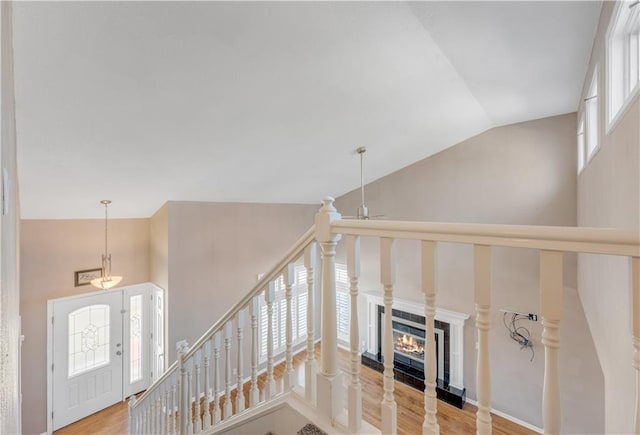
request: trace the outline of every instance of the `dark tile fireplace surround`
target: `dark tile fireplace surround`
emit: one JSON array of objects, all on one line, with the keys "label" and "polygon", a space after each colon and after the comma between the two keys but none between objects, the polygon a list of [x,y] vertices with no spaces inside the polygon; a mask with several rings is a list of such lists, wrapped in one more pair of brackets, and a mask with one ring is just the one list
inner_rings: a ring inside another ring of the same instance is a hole
[{"label": "dark tile fireplace surround", "polygon": [[[425,317],[398,310],[392,309],[394,337],[394,379],[424,392],[424,357]],[[436,372],[442,375],[437,377],[437,398],[460,408],[464,405],[466,392],[465,387],[461,390],[449,385],[450,363],[450,327],[448,323],[435,320],[435,330],[441,330],[440,334],[435,333],[436,345],[436,359],[437,363]],[[381,373],[384,371],[382,349],[384,317],[384,306],[377,305],[377,330],[378,344],[377,355],[365,351],[362,355],[362,364]],[[443,371],[439,370],[439,364],[443,364]],[[443,355],[439,355],[439,349],[443,349]],[[443,346],[438,345],[441,338]]]}]

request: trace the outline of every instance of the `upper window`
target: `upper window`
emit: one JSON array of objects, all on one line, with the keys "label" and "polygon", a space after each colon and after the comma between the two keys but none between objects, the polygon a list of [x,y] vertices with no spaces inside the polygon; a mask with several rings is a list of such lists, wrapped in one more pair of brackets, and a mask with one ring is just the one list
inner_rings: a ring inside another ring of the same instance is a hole
[{"label": "upper window", "polygon": [[598,71],[596,67],[592,76],[592,79],[587,98],[585,98],[585,138],[587,157],[590,161],[598,147],[599,140],[598,117]]},{"label": "upper window", "polygon": [[584,116],[582,116],[579,121],[577,135],[577,159],[578,173],[580,173],[584,167],[585,163],[585,152],[584,129]]},{"label": "upper window", "polygon": [[612,15],[612,20],[607,35],[608,83],[608,122],[612,123],[616,117],[637,92],[640,87],[640,6],[637,0],[623,0],[618,3]]}]

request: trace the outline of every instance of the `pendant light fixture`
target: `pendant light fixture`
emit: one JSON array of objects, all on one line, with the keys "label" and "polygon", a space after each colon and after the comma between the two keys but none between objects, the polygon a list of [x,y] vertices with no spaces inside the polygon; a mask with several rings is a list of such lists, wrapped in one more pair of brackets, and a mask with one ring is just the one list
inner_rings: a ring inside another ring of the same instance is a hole
[{"label": "pendant light fixture", "polygon": [[360,155],[360,182],[361,200],[361,204],[359,208],[358,206],[357,213],[357,219],[362,220],[369,220],[369,213],[368,209],[365,204],[364,185],[363,166],[363,162],[364,154],[366,151],[366,147],[360,147],[355,150]]},{"label": "pendant light fixture", "polygon": [[122,276],[111,276],[111,255],[108,251],[108,205],[112,202],[109,200],[103,200],[99,202],[105,206],[105,244],[104,253],[102,256],[102,262],[101,277],[91,280],[91,284],[96,287],[105,290],[112,288],[122,280]]}]

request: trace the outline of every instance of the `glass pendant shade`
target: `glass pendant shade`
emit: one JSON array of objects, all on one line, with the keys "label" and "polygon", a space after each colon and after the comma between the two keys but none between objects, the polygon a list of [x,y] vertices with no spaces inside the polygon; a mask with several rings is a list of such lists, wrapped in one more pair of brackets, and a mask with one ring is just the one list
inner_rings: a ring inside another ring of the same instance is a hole
[{"label": "glass pendant shade", "polygon": [[122,276],[109,276],[105,277],[101,277],[91,280],[91,285],[101,289],[106,290],[111,288],[115,286],[122,280]]}]

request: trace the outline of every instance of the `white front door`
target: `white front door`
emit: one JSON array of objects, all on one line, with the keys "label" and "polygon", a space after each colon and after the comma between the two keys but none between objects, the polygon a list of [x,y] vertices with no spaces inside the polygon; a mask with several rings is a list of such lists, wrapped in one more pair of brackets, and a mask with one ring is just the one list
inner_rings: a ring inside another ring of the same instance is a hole
[{"label": "white front door", "polygon": [[122,357],[123,346],[122,291],[100,293],[76,298],[57,301],[53,302],[53,430],[60,428],[122,400],[123,396],[122,383],[123,362]]},{"label": "white front door", "polygon": [[155,331],[159,340],[163,341],[163,311],[157,308],[158,298],[162,309],[162,290],[149,283],[49,301],[51,318],[50,329],[52,373],[51,390],[51,430],[58,429],[105,408],[145,389],[151,384],[151,374],[157,366],[154,355],[160,346],[152,339]]}]

